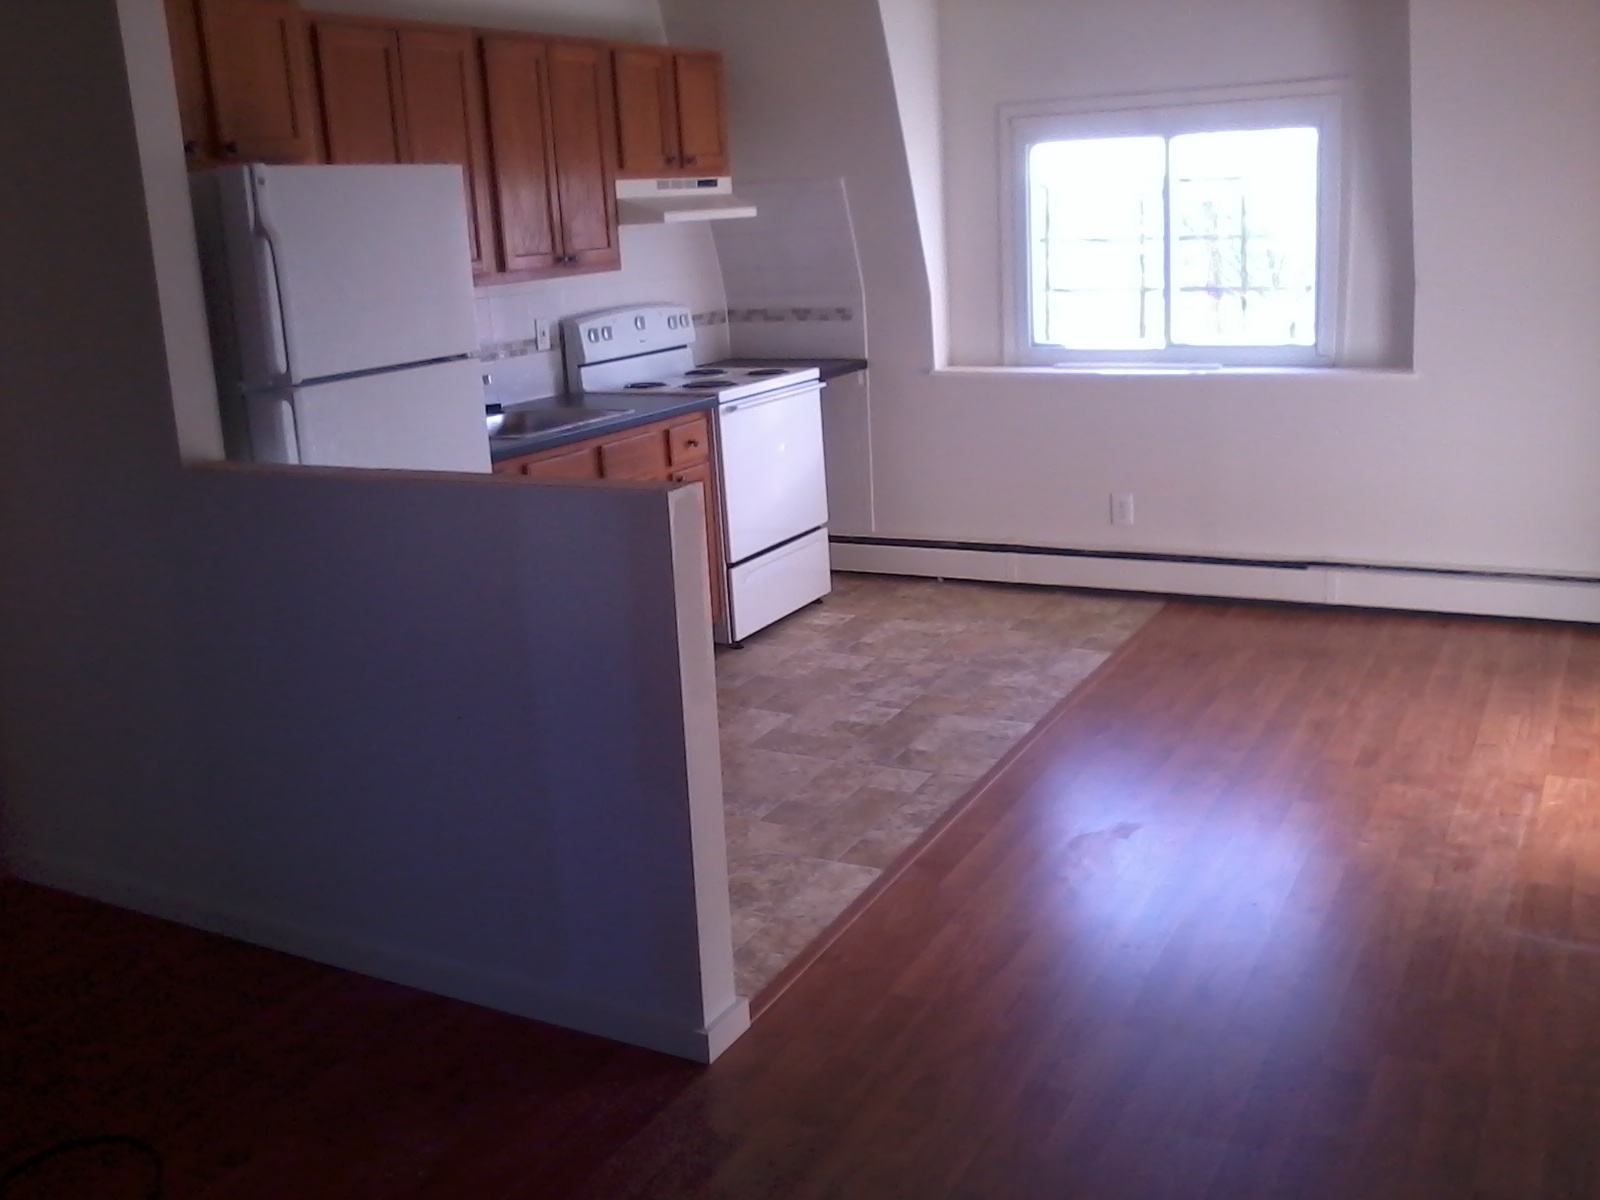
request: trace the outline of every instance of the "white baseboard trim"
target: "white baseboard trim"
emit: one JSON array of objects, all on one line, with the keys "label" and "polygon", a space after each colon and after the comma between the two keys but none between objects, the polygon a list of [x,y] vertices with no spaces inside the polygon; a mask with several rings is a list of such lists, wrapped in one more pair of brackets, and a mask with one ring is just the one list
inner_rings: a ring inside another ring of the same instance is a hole
[{"label": "white baseboard trim", "polygon": [[1600,623],[1600,581],[1336,565],[1284,565],[1112,557],[1002,549],[875,543],[833,542],[831,549],[833,567],[838,570],[1170,594],[1492,616]]},{"label": "white baseboard trim", "polygon": [[376,944],[199,900],[149,884],[56,861],[15,854],[6,860],[6,870],[17,878],[391,982],[702,1063],[710,1063],[751,1026],[749,1000],[740,997],[700,1028],[678,1023],[664,1017],[542,988],[525,977],[490,968],[442,960],[400,947]]}]

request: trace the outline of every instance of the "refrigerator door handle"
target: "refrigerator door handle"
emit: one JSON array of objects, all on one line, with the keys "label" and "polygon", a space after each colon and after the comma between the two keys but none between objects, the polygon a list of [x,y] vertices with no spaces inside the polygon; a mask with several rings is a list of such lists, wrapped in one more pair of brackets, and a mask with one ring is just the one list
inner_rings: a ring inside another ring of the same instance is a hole
[{"label": "refrigerator door handle", "polygon": [[282,302],[285,289],[277,236],[268,219],[258,194],[254,206],[255,217],[253,234],[258,244],[257,252],[263,269],[260,274],[265,293],[264,302],[266,321],[271,343],[270,348],[274,386],[288,386],[294,379],[293,367],[294,355]]}]

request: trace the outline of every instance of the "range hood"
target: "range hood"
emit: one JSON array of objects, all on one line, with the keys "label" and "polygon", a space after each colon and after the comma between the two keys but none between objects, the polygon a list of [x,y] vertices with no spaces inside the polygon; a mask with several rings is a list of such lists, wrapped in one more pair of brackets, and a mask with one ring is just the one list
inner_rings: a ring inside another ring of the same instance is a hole
[{"label": "range hood", "polygon": [[751,217],[757,215],[756,207],[733,196],[730,177],[723,176],[694,178],[620,179],[616,181],[618,223],[625,224],[655,224]]}]

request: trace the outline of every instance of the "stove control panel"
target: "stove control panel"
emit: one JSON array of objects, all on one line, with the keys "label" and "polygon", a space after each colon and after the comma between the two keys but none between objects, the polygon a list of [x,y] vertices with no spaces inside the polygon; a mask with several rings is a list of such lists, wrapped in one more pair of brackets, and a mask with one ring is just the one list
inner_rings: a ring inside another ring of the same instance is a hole
[{"label": "stove control panel", "polygon": [[688,346],[694,342],[696,334],[692,314],[683,305],[651,304],[616,308],[582,314],[562,320],[563,344],[569,368],[587,364]]}]

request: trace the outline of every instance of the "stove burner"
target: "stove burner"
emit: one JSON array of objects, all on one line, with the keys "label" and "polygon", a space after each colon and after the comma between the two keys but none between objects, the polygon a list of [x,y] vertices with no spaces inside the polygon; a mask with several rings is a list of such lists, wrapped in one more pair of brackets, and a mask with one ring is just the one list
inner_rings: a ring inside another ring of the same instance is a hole
[{"label": "stove burner", "polygon": [[700,367],[691,369],[686,371],[684,375],[693,377],[698,376],[721,376],[727,373],[724,369],[711,367]]},{"label": "stove burner", "polygon": [[725,382],[721,380],[691,380],[684,385],[685,388],[690,389],[706,390],[711,389],[720,389],[725,386]]},{"label": "stove burner", "polygon": [[749,370],[745,373],[751,377],[763,377],[781,375],[789,372],[789,368],[777,367],[769,367]]},{"label": "stove burner", "polygon": [[639,381],[625,384],[624,387],[628,390],[640,390],[660,388],[667,386],[663,381]]}]

